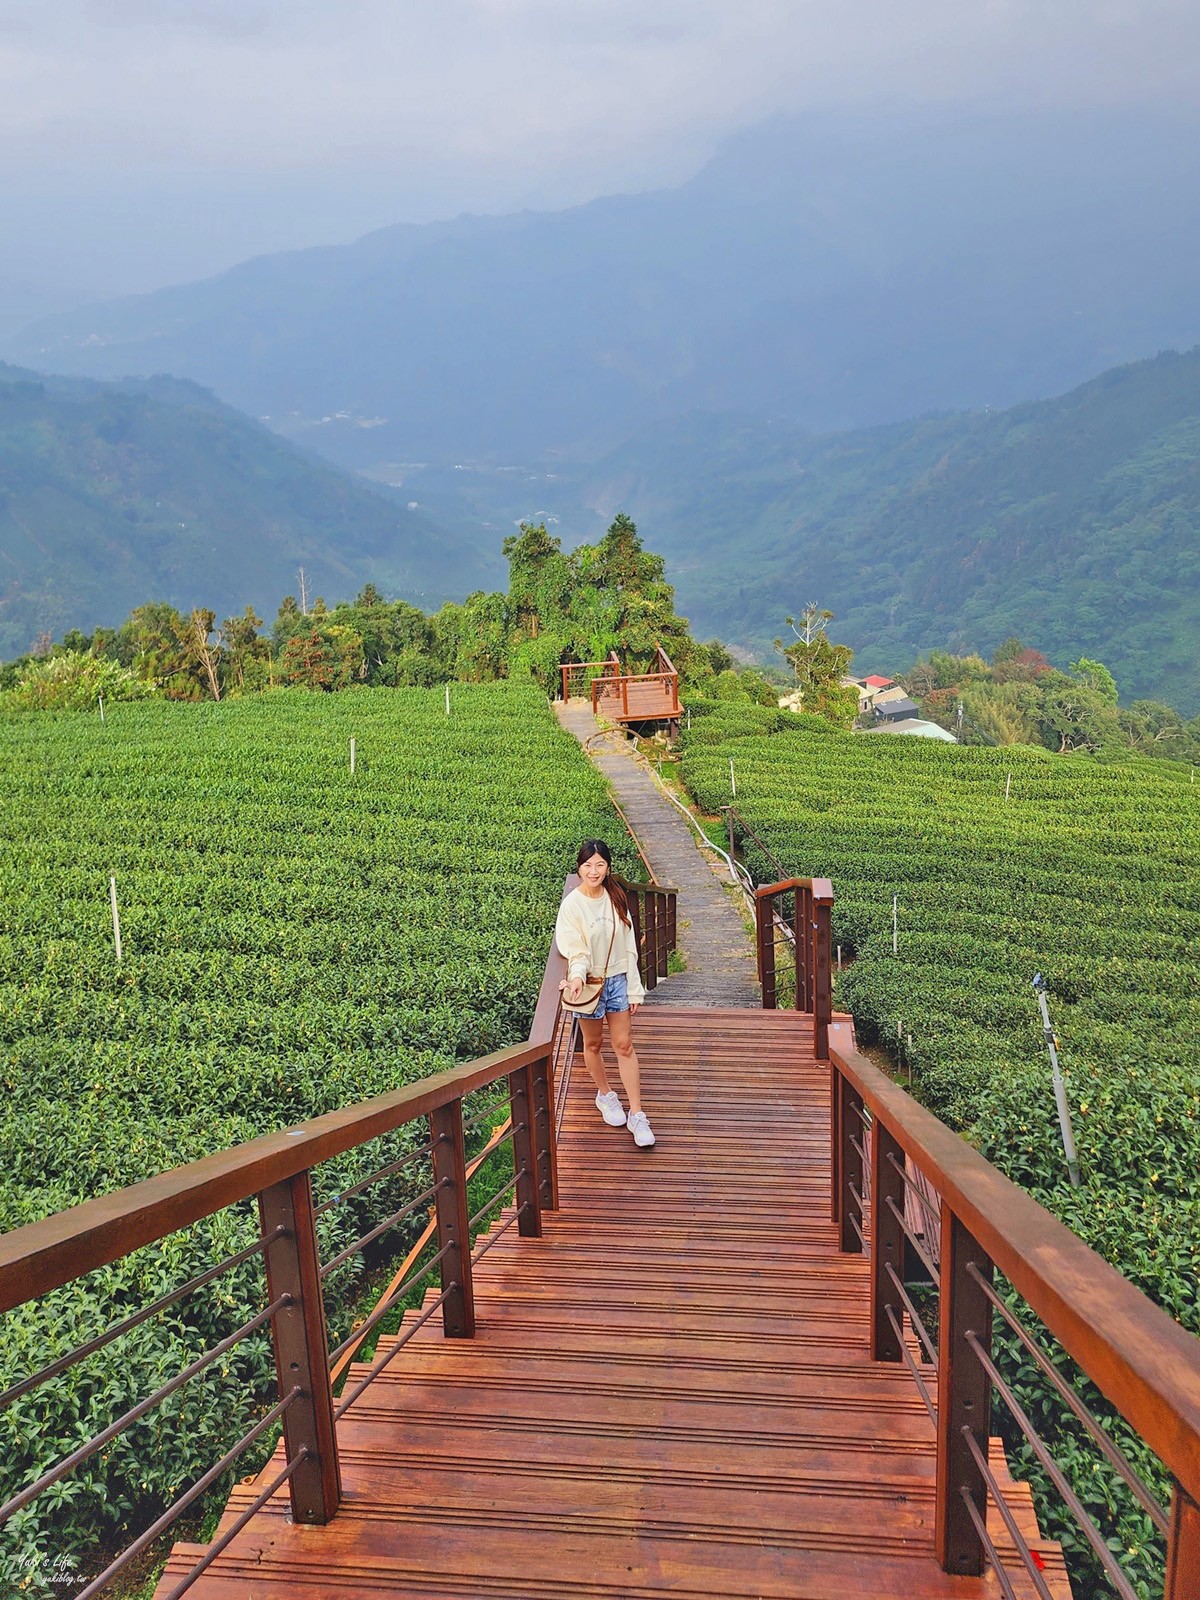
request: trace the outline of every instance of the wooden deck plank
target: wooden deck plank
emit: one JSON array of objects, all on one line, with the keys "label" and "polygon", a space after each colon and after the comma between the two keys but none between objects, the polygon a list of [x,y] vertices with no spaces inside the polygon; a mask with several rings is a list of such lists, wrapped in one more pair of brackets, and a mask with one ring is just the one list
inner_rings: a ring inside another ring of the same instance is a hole
[{"label": "wooden deck plank", "polygon": [[[540,1240],[505,1233],[476,1269],[477,1337],[447,1342],[431,1320],[353,1406],[339,1426],[345,1503],[328,1528],[293,1527],[281,1492],[192,1588],[197,1600],[352,1600],[385,1594],[446,1600],[702,1600],[942,1600],[999,1596],[998,1580],[949,1578],[933,1560],[934,1432],[906,1369],[869,1360],[867,1263],[839,1252],[828,1210],[828,1075],[812,1058],[812,1034],[785,1014],[658,1009],[638,1017],[643,1092],[660,1144],[646,1152],[598,1119],[583,1070],[572,1080],[559,1150],[562,1210],[547,1216]],[[1012,1501],[1019,1525],[1043,1556],[1052,1593],[1069,1596],[1059,1550],[1040,1537],[1028,1492],[1016,1485]],[[197,1550],[178,1546],[160,1592],[188,1571]],[[222,1526],[254,1499],[254,1486],[237,1487]],[[1005,1562],[1021,1600],[1033,1593],[1014,1556]]]}]

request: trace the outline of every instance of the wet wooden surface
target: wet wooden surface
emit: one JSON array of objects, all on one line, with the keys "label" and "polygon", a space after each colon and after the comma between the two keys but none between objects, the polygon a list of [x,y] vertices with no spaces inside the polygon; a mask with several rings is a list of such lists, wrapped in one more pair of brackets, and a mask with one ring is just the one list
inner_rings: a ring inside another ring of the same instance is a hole
[{"label": "wet wooden surface", "polygon": [[[934,1432],[906,1369],[871,1363],[867,1348],[867,1265],[838,1251],[828,1212],[828,1069],[812,1060],[810,1027],[792,1014],[661,1008],[638,1014],[646,1106],[660,1143],[648,1152],[600,1121],[581,1065],[572,1081],[560,1147],[561,1206],[538,1241],[508,1231],[478,1266],[475,1281],[478,1332],[474,1341],[444,1341],[434,1318],[339,1424],[345,1501],[327,1528],[292,1527],[281,1492],[190,1590],[200,1600],[383,1596],[513,1600],[754,1597],[823,1600],[999,1596],[997,1578],[948,1578],[933,1561]],[[1058,1548],[1040,1539],[1026,1490],[1012,1497],[1024,1530],[1042,1555],[1055,1600],[1070,1600]],[[179,1545],[158,1593],[165,1596],[201,1551]],[[225,1526],[255,1495],[246,1485],[234,1492]],[[1034,1590],[1011,1555],[1012,1583],[1023,1600]]]}]

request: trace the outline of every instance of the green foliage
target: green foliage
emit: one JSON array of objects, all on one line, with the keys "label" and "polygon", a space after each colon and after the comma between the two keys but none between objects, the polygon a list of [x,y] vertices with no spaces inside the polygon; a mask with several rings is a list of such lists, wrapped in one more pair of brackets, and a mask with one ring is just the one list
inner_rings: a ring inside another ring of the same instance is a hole
[{"label": "green foliage", "polygon": [[[296,692],[224,703],[116,705],[106,719],[28,715],[0,720],[0,1230],[7,1230],[229,1145],[363,1099],[526,1037],[562,884],[581,837],[608,835],[625,870],[635,869],[598,777],[532,686],[456,686],[449,718],[441,691],[367,689],[337,696]],[[0,1560],[88,1552],[123,1525],[140,1522],[210,1465],[246,1427],[274,1380],[268,1343],[255,1337],[18,1518],[0,1537]],[[252,1262],[0,1413],[0,1501],[262,1307],[260,1274]],[[7,1316],[0,1351],[0,1390],[255,1237],[253,1207],[240,1205]],[[403,1204],[417,1180],[400,1173],[321,1217],[326,1258]],[[317,1198],[336,1194],[421,1141],[419,1126],[316,1169]],[[363,1276],[357,1257],[328,1280],[330,1324],[340,1339]],[[114,961],[108,905],[108,873],[117,877],[125,957]],[[348,741],[357,737],[357,772],[349,774]]]},{"label": "green foliage", "polygon": [[154,688],[114,661],[69,649],[27,666],[12,689],[0,694],[0,712],[36,710],[57,711],[96,711],[100,698],[112,703],[142,699],[152,694]]},{"label": "green foliage", "polygon": [[[737,808],[790,872],[833,879],[835,939],[857,957],[837,981],[837,1004],[853,1013],[863,1043],[882,1043],[912,1078],[915,1092],[1185,1326],[1200,1333],[1200,1001],[1195,983],[1200,935],[1200,790],[1179,767],[1135,758],[1098,760],[1033,749],[967,749],[919,740],[866,738],[776,721],[755,708],[719,707],[696,717],[684,739],[683,776],[702,810],[729,804],[729,761],[736,761]],[[1056,1403],[1028,1372],[1018,1371],[1020,1390],[1064,1447],[1063,1460],[1088,1504],[1097,1508],[1145,1592],[1151,1593],[1162,1548],[1147,1538],[1144,1518],[1092,1463]],[[1031,978],[1039,970],[1048,976],[1085,1182],[1079,1191],[1068,1184]],[[747,840],[746,856],[760,882],[778,875]],[[892,894],[899,895],[899,955],[891,954]]]},{"label": "green foliage", "polygon": [[[1188,726],[1178,712],[1159,702],[1140,701],[1128,709],[1119,708],[1116,678],[1102,662],[1081,656],[1066,674],[1053,669],[1040,652],[1026,648],[1014,637],[998,650],[990,666],[977,656],[934,651],[902,675],[906,688],[920,702],[924,716],[955,732],[962,743],[981,745],[1039,744],[1057,752],[1115,753],[1122,750],[1191,762],[1200,761],[1200,717]],[[957,715],[960,702],[964,711],[961,726]]]}]

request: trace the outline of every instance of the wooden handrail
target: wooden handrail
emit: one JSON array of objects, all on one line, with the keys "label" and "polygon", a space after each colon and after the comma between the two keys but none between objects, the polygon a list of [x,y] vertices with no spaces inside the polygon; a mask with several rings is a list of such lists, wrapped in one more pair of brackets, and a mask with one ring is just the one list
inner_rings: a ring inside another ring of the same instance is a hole
[{"label": "wooden handrail", "polygon": [[1200,1342],[961,1138],[858,1052],[850,1022],[831,1023],[829,1052],[834,1074],[843,1077],[878,1121],[916,1163],[960,1221],[1072,1359],[1128,1421],[1195,1502],[1200,1498]]},{"label": "wooden handrail", "polygon": [[755,890],[756,899],[767,898],[798,889],[810,889],[815,902],[832,904],[834,899],[831,879],[823,878],[790,878],[772,884],[759,886]]},{"label": "wooden handrail", "polygon": [[321,1163],[459,1099],[545,1057],[545,1042],[508,1048],[405,1087],[214,1154],[0,1235],[0,1314],[229,1206],[248,1199]]},{"label": "wooden handrail", "polygon": [[758,969],[764,1010],[777,1008],[775,972],[775,926],[778,919],[773,902],[776,897],[790,892],[794,899],[792,938],[795,975],[794,1009],[813,1014],[815,1051],[819,1060],[827,1058],[828,1033],[832,1012],[832,922],[833,889],[830,880],[824,878],[790,878],[755,888],[755,914]]}]

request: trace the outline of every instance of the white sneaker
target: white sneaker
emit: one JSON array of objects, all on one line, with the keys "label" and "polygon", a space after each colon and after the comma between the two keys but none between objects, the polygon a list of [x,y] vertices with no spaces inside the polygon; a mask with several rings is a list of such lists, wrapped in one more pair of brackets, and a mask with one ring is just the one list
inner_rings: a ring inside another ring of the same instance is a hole
[{"label": "white sneaker", "polygon": [[636,1146],[644,1148],[653,1146],[656,1141],[645,1113],[640,1110],[629,1115],[627,1119],[627,1125],[633,1135]]},{"label": "white sneaker", "polygon": [[611,1090],[606,1094],[597,1093],[595,1101],[596,1107],[600,1111],[604,1121],[608,1126],[619,1127],[626,1126],[627,1120],[626,1115],[617,1092]]}]

